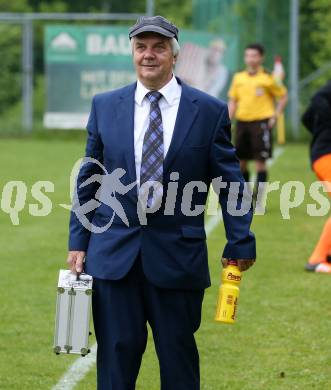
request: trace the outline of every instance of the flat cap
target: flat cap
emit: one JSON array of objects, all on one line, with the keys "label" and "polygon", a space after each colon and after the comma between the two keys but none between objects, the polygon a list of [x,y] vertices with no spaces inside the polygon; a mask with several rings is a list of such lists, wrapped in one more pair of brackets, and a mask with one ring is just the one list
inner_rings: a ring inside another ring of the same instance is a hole
[{"label": "flat cap", "polygon": [[178,28],[168,20],[161,16],[155,16],[151,17],[141,16],[137,21],[129,30],[129,37],[130,39],[135,36],[141,33],[146,32],[154,32],[160,34],[169,38],[175,38],[178,42]]}]

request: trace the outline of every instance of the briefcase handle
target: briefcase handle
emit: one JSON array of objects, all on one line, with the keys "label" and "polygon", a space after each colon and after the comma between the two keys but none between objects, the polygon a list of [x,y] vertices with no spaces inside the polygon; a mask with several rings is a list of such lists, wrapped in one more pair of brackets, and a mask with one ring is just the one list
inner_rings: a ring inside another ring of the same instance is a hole
[{"label": "briefcase handle", "polygon": [[[85,281],[90,279],[91,277],[84,272],[77,272],[76,275],[76,281]],[[84,278],[85,275],[89,276],[86,278]]]}]

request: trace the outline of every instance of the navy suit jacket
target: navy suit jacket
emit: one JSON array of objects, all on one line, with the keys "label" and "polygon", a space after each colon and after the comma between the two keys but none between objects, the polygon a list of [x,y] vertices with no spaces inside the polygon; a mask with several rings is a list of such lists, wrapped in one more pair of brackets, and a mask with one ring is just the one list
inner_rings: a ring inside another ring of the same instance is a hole
[{"label": "navy suit jacket", "polygon": [[[221,176],[224,182],[241,182],[238,203],[242,200],[243,179],[233,145],[231,143],[231,127],[226,104],[215,98],[199,90],[189,86],[177,78],[182,87],[182,92],[172,140],[164,161],[163,176],[164,194],[161,207],[157,212],[147,215],[147,225],[140,224],[137,211],[137,187],[133,188],[125,194],[116,194],[116,198],[120,201],[129,222],[129,226],[116,214],[110,228],[102,233],[92,233],[81,224],[75,213],[71,212],[70,223],[69,250],[87,251],[86,257],[85,272],[97,278],[115,280],[121,278],[129,271],[140,250],[145,276],[155,285],[166,288],[201,289],[210,286],[206,240],[204,225],[204,213],[194,216],[185,216],[181,209],[181,197],[183,189],[188,182],[201,181],[209,187],[213,178]],[[127,186],[136,180],[134,152],[134,99],[136,82],[123,88],[97,95],[93,98],[91,111],[87,126],[88,134],[86,149],[86,156],[92,157],[102,163],[109,174],[119,167],[127,171],[120,181]],[[228,187],[221,190],[219,196],[226,232],[227,242],[223,254],[224,258],[241,259],[252,259],[256,258],[254,234],[250,232],[252,210],[240,217],[231,215],[227,212]],[[94,198],[100,185],[97,181],[79,189],[80,184],[92,175],[105,173],[96,163],[87,163],[81,167],[77,182],[77,191],[81,205]],[[164,215],[164,203],[171,172],[179,172],[177,198],[172,215]],[[87,214],[94,226],[104,226],[113,216],[113,208],[102,202],[99,207]],[[199,192],[196,188],[192,197],[192,210],[197,205],[206,205],[207,192]]]}]

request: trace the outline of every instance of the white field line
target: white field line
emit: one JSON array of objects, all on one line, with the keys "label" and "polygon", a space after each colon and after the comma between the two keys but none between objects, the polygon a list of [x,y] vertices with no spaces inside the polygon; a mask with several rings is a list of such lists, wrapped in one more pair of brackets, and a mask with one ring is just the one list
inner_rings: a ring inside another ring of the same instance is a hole
[{"label": "white field line", "polygon": [[92,347],[90,353],[84,357],[78,358],[69,368],[59,381],[51,390],[70,390],[74,388],[80,380],[82,380],[95,363],[96,358],[96,354],[97,344],[95,343]]},{"label": "white field line", "polygon": [[[91,348],[91,352],[87,356],[78,358],[69,368],[65,374],[61,378],[57,384],[51,390],[72,390],[77,385],[79,381],[83,379],[95,363],[96,357],[97,344],[95,343]],[[220,208],[218,214],[211,217],[207,219],[205,226],[207,236],[209,236],[218,225],[222,219],[221,209]],[[280,147],[276,147],[274,151],[274,158],[268,161],[268,167],[272,166],[282,153],[283,153],[284,149]]]}]

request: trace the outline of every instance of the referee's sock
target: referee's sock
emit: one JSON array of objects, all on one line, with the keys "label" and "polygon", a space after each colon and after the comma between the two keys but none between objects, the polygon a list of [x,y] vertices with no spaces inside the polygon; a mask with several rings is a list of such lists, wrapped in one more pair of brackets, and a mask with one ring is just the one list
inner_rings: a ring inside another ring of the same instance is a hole
[{"label": "referee's sock", "polygon": [[243,177],[246,182],[249,182],[249,171],[247,170],[242,172]]},{"label": "referee's sock", "polygon": [[260,171],[258,172],[257,173],[257,183],[264,182],[268,181],[267,180],[267,171]]},{"label": "referee's sock", "polygon": [[262,201],[265,188],[265,183],[267,182],[267,178],[268,176],[267,171],[261,171],[257,172],[256,180],[253,197],[254,197],[255,201],[261,202]]}]

